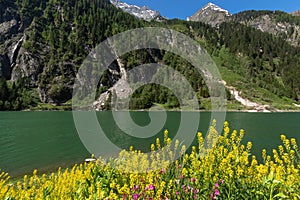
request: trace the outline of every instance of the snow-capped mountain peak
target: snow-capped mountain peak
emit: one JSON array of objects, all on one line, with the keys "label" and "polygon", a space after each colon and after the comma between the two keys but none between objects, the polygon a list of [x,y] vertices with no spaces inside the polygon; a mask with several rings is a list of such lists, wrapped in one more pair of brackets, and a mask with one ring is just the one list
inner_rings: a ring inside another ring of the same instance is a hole
[{"label": "snow-capped mountain peak", "polygon": [[146,6],[139,7],[139,6],[127,4],[127,3],[119,1],[120,0],[110,0],[111,3],[118,8],[122,9],[123,11],[133,15],[139,18],[143,19],[147,21],[150,21],[154,19],[158,20],[163,19],[163,18],[158,11],[154,11],[149,8]]},{"label": "snow-capped mountain peak", "polygon": [[228,16],[232,15],[227,10],[223,9],[220,7],[210,2],[208,4],[204,6],[201,10],[203,11],[207,9],[210,9],[216,11],[223,12],[227,14]]},{"label": "snow-capped mountain peak", "polygon": [[193,15],[187,18],[188,21],[199,21],[210,24],[210,25],[215,26],[227,20],[231,15],[227,10],[223,9],[216,5],[212,3],[209,3],[199,10]]}]

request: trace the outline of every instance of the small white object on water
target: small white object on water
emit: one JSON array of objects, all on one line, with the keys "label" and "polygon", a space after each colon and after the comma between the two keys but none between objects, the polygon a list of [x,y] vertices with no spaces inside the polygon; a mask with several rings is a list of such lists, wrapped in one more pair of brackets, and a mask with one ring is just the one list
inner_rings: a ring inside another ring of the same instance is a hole
[{"label": "small white object on water", "polygon": [[85,162],[89,162],[87,163],[91,162],[95,162],[97,160],[94,158],[87,158],[86,157]]}]

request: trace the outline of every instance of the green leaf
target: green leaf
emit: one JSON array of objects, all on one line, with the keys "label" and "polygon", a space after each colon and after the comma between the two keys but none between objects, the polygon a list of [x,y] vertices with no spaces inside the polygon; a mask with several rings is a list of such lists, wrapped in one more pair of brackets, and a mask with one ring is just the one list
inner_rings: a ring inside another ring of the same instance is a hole
[{"label": "green leaf", "polygon": [[287,196],[281,192],[282,193],[279,193],[272,198],[279,198],[277,197],[282,198],[288,198],[288,196]]}]

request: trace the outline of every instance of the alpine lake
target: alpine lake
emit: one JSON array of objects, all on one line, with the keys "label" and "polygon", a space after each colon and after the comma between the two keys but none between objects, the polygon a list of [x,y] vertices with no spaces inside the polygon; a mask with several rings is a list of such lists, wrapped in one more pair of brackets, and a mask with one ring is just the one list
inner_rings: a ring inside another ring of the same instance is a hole
[{"label": "alpine lake", "polygon": [[[17,177],[31,173],[35,168],[40,172],[56,171],[58,167],[70,167],[76,163],[81,163],[93,153],[88,151],[81,140],[74,123],[72,111],[43,111],[33,112],[29,111],[27,112],[0,112],[0,167],[1,171],[8,172],[10,176]],[[288,138],[293,137],[300,141],[300,113],[294,112],[271,113],[226,112],[226,119],[229,123],[231,130],[245,129],[245,135],[243,141],[245,144],[250,140],[253,144],[252,152],[259,160],[263,148],[267,149],[268,153],[281,144],[280,135],[285,134]],[[148,137],[144,134],[148,131],[140,131],[144,133],[140,138],[136,132],[134,136],[127,133],[136,129],[127,128],[126,133],[120,129],[111,112],[107,111],[95,113],[99,123],[107,138],[115,145],[122,149],[128,149],[130,145],[147,152],[150,148],[150,144],[155,142],[156,137],[162,138],[164,130],[168,130],[171,138],[174,137],[182,124],[181,117],[182,113],[174,111],[165,112],[166,122]],[[198,129],[190,132],[186,131],[184,135],[190,138],[194,138],[194,145],[197,145],[197,131],[201,132],[205,135],[209,127],[211,116],[211,112],[190,112],[184,114],[189,115],[190,119],[188,123],[197,123]],[[151,121],[149,112],[145,111],[131,111],[130,115],[135,124],[143,128],[148,126]],[[160,117],[160,112],[155,112],[152,117]],[[120,112],[120,119],[124,113]],[[87,122],[87,129],[90,127]],[[97,140],[93,142],[97,145]]]}]

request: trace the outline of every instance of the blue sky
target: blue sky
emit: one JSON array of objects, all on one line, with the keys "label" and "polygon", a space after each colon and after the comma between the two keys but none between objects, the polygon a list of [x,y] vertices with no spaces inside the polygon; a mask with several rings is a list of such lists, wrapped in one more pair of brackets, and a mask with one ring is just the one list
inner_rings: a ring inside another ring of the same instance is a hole
[{"label": "blue sky", "polygon": [[256,10],[282,10],[287,12],[291,12],[296,10],[300,10],[300,0],[213,0],[209,1],[205,0],[123,0],[123,2],[136,5],[141,6],[145,5],[154,10],[158,10],[162,15],[168,18],[175,18],[186,19],[187,16],[190,16],[209,2],[211,2],[217,5],[233,14],[241,11],[253,9]]}]

